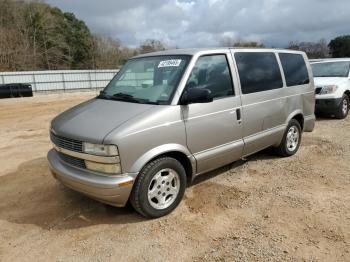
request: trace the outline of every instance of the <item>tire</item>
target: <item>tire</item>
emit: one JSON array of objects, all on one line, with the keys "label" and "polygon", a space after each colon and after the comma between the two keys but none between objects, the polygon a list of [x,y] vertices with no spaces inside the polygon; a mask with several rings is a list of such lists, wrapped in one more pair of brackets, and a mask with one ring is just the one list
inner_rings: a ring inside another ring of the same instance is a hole
[{"label": "tire", "polygon": [[336,113],[335,116],[338,119],[343,119],[347,117],[349,110],[349,98],[345,93],[342,98],[341,103],[340,103]]},{"label": "tire", "polygon": [[[282,156],[284,157],[288,157],[294,155],[298,150],[300,146],[302,130],[300,124],[296,119],[292,119],[289,123],[287,127],[282,140],[280,144],[276,149],[277,153]],[[292,142],[294,139],[294,143]]]},{"label": "tire", "polygon": [[162,157],[149,163],[142,169],[135,182],[130,198],[130,202],[133,207],[138,213],[147,218],[156,218],[164,216],[173,211],[178,205],[182,199],[186,188],[186,181],[187,179],[185,170],[181,163],[174,158],[166,157]]}]

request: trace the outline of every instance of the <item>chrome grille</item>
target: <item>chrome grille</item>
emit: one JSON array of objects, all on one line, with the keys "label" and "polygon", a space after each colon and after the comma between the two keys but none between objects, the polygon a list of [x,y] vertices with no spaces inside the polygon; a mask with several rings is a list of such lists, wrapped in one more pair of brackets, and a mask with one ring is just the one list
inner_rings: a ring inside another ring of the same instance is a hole
[{"label": "chrome grille", "polygon": [[58,152],[58,154],[61,160],[65,162],[74,166],[82,168],[86,168],[86,166],[84,160],[71,156]]},{"label": "chrome grille", "polygon": [[75,139],[66,138],[58,136],[51,132],[50,135],[51,140],[56,146],[69,150],[78,152],[82,152],[83,150],[83,148],[82,141],[74,140]]}]

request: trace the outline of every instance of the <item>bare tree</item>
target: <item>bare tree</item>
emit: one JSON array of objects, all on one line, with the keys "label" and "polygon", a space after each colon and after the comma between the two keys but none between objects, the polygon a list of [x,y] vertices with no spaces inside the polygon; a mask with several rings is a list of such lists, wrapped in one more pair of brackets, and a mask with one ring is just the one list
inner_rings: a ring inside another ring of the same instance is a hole
[{"label": "bare tree", "polygon": [[319,58],[326,58],[330,56],[329,52],[329,48],[327,43],[326,40],[322,39],[317,42],[298,42],[294,41],[289,43],[288,49],[298,50],[303,51],[307,54],[309,58],[314,58],[312,59]]},{"label": "bare tree", "polygon": [[245,41],[238,39],[236,39],[230,36],[224,36],[219,42],[220,46],[227,47],[252,47],[259,48],[266,47],[261,43],[253,41]]},{"label": "bare tree", "polygon": [[153,52],[158,51],[162,51],[166,49],[167,49],[165,44],[159,40],[152,39],[148,39],[141,43],[141,44],[138,51],[142,54],[145,53]]},{"label": "bare tree", "polygon": [[133,55],[132,50],[122,45],[120,41],[107,37],[95,35],[93,41],[93,50],[94,68],[100,69],[105,68],[115,68],[125,63],[127,59]]}]

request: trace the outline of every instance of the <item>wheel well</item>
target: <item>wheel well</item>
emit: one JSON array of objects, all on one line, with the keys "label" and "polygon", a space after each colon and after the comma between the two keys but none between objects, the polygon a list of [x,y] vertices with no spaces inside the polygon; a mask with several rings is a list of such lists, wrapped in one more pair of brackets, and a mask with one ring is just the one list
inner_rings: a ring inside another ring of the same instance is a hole
[{"label": "wheel well", "polygon": [[190,184],[192,180],[193,171],[191,162],[187,156],[183,153],[176,151],[173,151],[169,152],[159,155],[151,160],[149,162],[162,157],[170,157],[175,159],[179,161],[183,166],[185,170],[187,178],[187,184]]},{"label": "wheel well", "polygon": [[303,130],[304,126],[304,118],[302,114],[298,114],[296,115],[291,119],[294,119],[298,121],[301,127],[301,130]]},{"label": "wheel well", "polygon": [[350,100],[350,91],[348,90],[346,90],[345,93],[348,97]]}]

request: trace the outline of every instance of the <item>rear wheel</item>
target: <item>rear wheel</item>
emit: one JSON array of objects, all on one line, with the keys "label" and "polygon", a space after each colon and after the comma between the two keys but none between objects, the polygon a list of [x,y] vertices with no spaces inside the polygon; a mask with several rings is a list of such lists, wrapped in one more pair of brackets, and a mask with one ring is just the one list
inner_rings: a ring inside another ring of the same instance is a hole
[{"label": "rear wheel", "polygon": [[301,131],[302,133],[301,127],[299,123],[296,119],[292,119],[289,123],[287,127],[283,138],[280,144],[276,149],[277,153],[278,153],[282,156],[286,157],[294,155],[298,150],[300,145],[301,139]]},{"label": "rear wheel", "polygon": [[349,97],[347,95],[343,95],[341,102],[339,106],[335,115],[335,117],[339,119],[343,119],[347,117],[349,109]]},{"label": "rear wheel", "polygon": [[146,217],[155,218],[163,216],[168,214],[175,209],[180,202],[184,194],[186,186],[186,173],[184,168],[178,160],[168,157],[164,157],[155,160],[147,164],[140,173],[136,181],[130,197],[130,201],[135,210],[142,215]]}]

